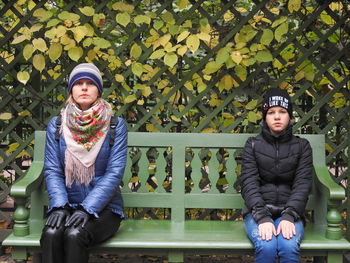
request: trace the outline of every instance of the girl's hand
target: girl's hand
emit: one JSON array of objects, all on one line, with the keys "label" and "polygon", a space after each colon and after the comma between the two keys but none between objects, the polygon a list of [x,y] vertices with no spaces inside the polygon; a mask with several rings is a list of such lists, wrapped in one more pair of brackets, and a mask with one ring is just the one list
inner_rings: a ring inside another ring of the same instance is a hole
[{"label": "girl's hand", "polygon": [[277,234],[278,236],[281,232],[283,236],[283,237],[287,239],[291,239],[296,233],[296,231],[294,223],[291,222],[286,220],[282,220],[279,224],[277,230]]},{"label": "girl's hand", "polygon": [[268,241],[272,239],[272,235],[277,235],[276,230],[274,224],[270,222],[266,222],[266,223],[259,224],[258,227],[259,232],[259,236],[261,236],[262,240],[264,240]]}]

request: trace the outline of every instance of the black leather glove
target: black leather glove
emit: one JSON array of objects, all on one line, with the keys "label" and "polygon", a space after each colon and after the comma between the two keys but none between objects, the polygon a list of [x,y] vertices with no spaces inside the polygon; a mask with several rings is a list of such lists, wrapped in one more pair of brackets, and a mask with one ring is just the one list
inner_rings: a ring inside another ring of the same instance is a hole
[{"label": "black leather glove", "polygon": [[90,217],[90,216],[87,212],[82,209],[78,209],[73,212],[73,213],[69,218],[66,223],[65,226],[68,227],[72,226],[77,227],[80,225],[84,228]]},{"label": "black leather glove", "polygon": [[49,215],[45,224],[45,226],[48,226],[54,228],[59,228],[59,227],[64,225],[65,222],[70,215],[70,213],[68,209],[64,208],[59,208],[57,209],[52,211]]}]

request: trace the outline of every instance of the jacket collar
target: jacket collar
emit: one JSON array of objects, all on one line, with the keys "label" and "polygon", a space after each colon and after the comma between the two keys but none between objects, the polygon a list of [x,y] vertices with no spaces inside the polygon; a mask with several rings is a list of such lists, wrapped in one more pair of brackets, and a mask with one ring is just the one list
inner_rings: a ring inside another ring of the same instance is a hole
[{"label": "jacket collar", "polygon": [[261,122],[262,130],[262,135],[267,142],[273,143],[277,141],[280,142],[285,142],[290,141],[293,135],[292,132],[292,125],[290,122],[289,124],[285,130],[278,135],[277,136],[272,134],[265,121],[263,121]]}]

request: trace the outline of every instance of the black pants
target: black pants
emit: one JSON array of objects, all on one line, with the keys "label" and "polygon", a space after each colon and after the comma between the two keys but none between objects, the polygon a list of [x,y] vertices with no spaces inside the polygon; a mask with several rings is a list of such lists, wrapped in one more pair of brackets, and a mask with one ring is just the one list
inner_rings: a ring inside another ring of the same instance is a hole
[{"label": "black pants", "polygon": [[62,226],[58,228],[44,227],[40,242],[42,250],[42,263],[88,263],[89,255],[88,249],[94,245],[102,242],[113,236],[119,228],[121,220],[120,216],[108,210],[104,210],[100,213],[100,217],[96,219],[92,219],[88,221],[84,228],[80,226],[67,228]]}]

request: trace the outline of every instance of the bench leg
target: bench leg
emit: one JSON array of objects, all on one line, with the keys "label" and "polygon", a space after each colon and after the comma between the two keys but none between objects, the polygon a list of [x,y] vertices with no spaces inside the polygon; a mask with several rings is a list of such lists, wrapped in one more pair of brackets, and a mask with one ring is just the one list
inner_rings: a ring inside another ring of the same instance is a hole
[{"label": "bench leg", "polygon": [[42,254],[40,253],[34,253],[33,256],[33,263],[41,263],[42,261]]},{"label": "bench leg", "polygon": [[12,257],[15,261],[16,262],[20,263],[25,262],[26,262],[27,256],[28,255],[27,252],[26,248],[20,247],[14,247],[12,250]]},{"label": "bench leg", "polygon": [[184,262],[184,255],[183,251],[169,251],[168,256],[168,262],[171,263],[180,263]]},{"label": "bench leg", "polygon": [[327,260],[326,262],[329,263],[339,263],[343,262],[343,256],[341,252],[337,253],[328,253]]}]

